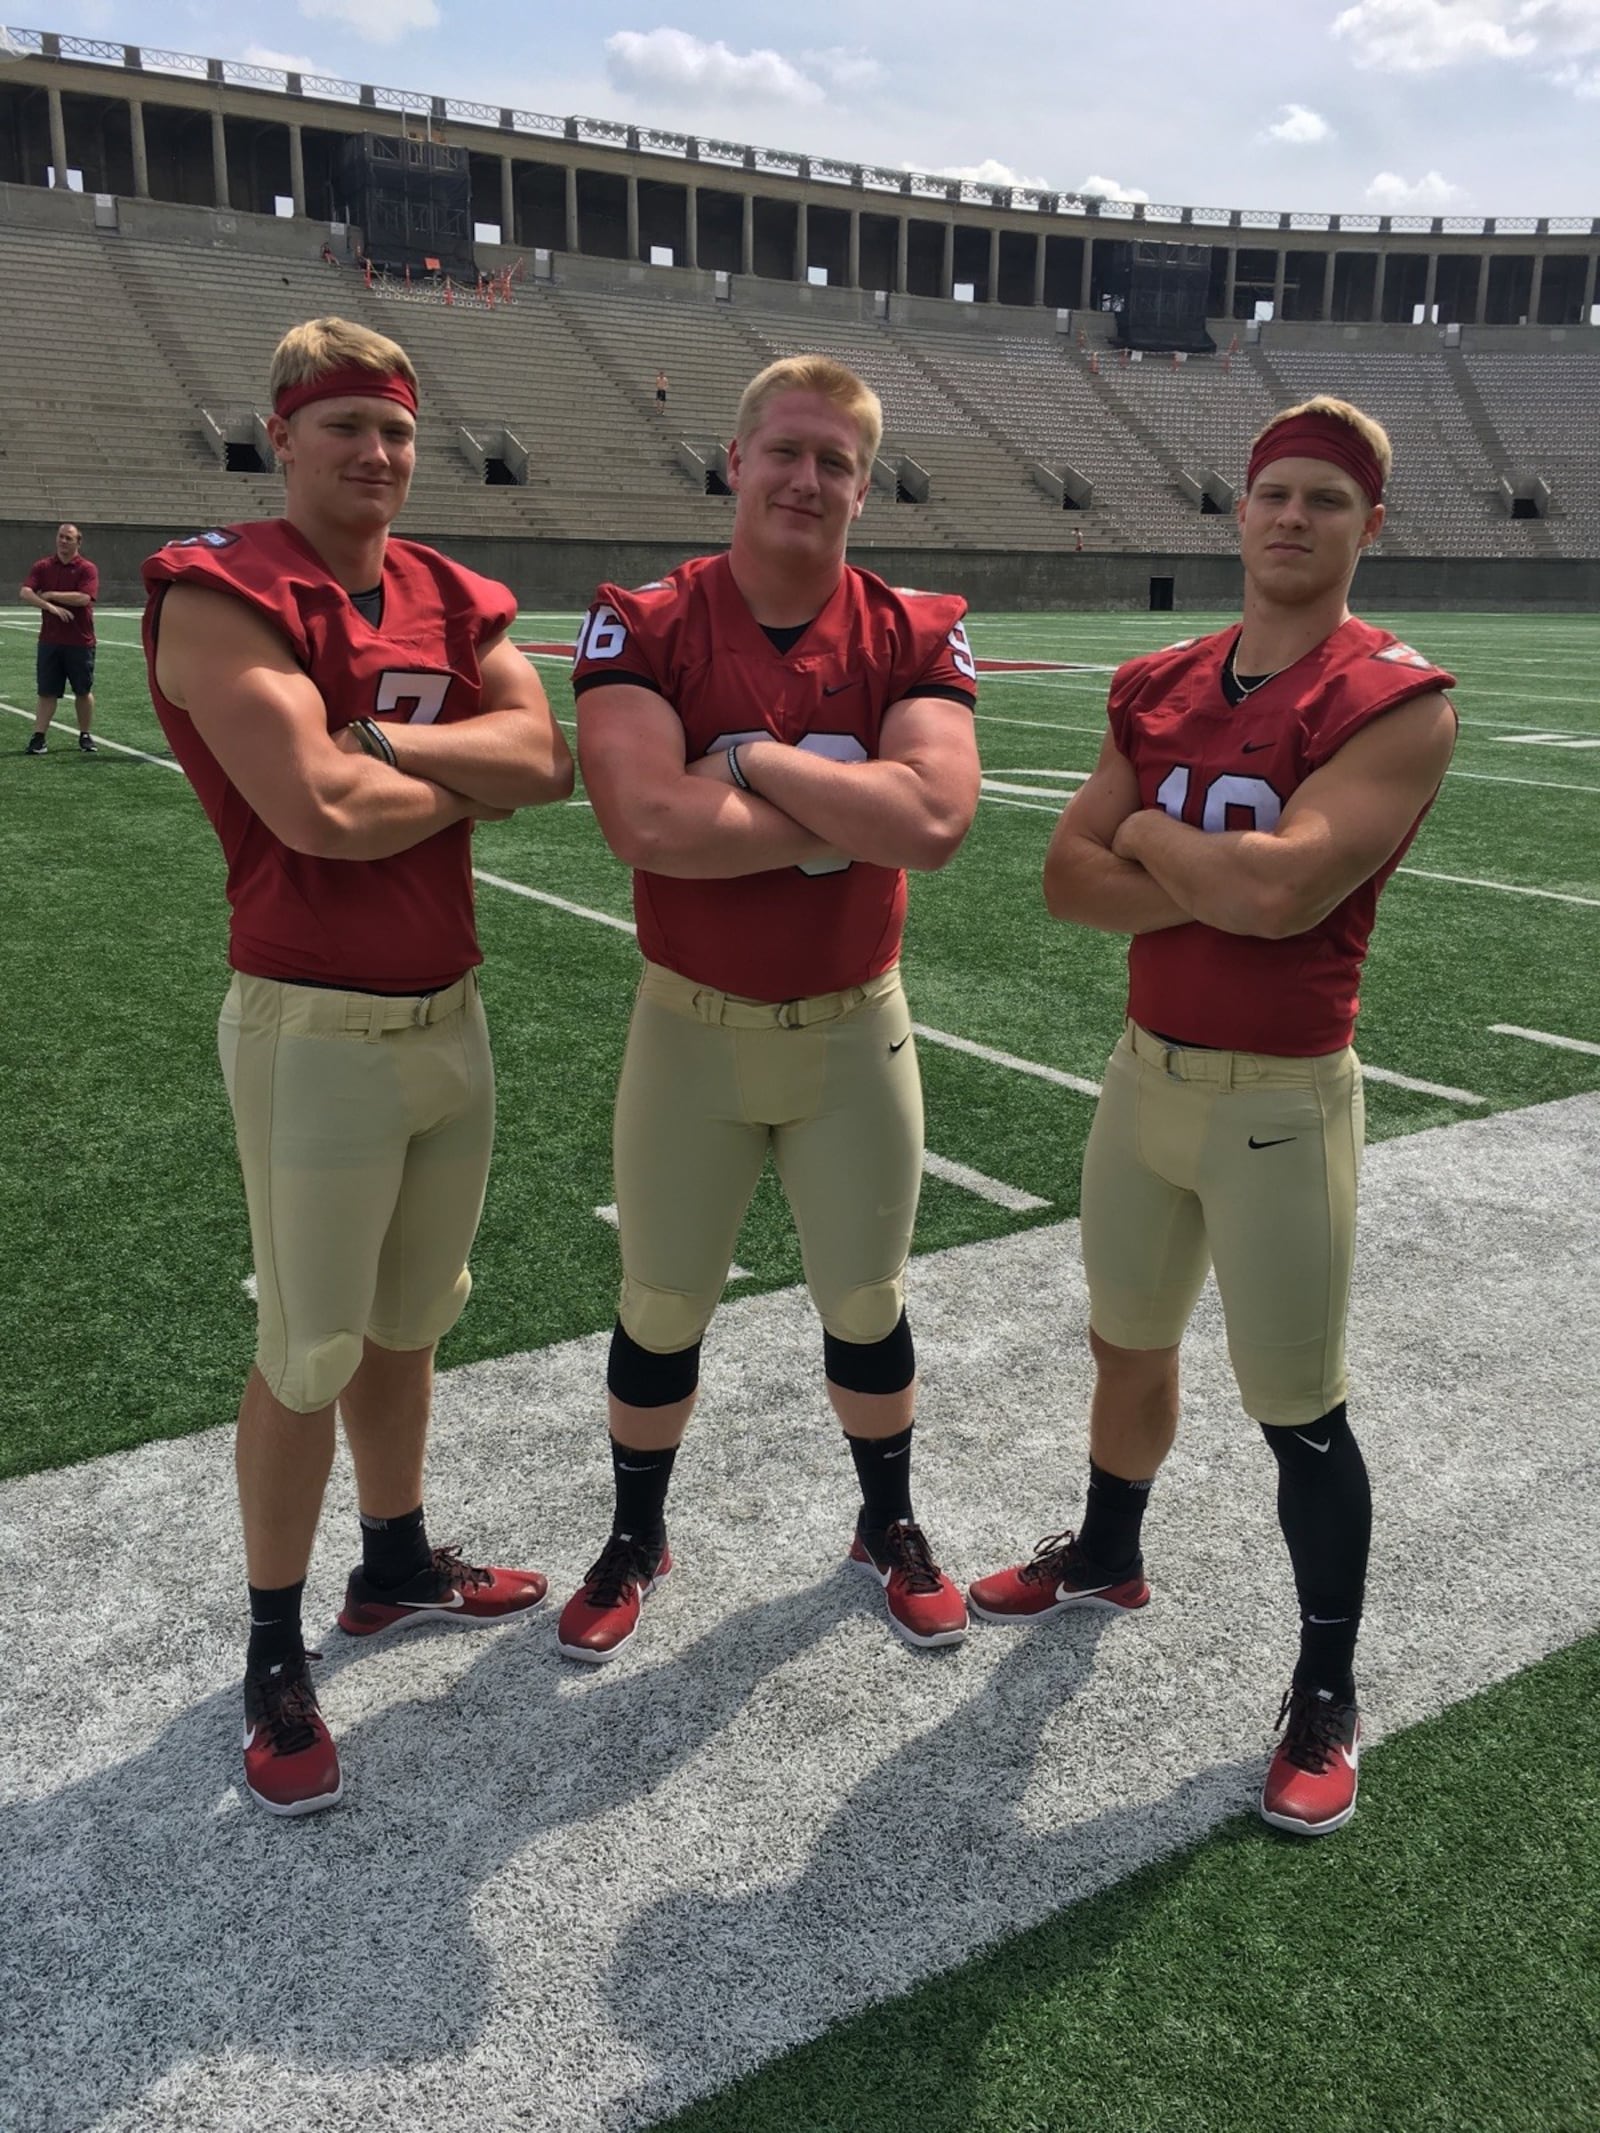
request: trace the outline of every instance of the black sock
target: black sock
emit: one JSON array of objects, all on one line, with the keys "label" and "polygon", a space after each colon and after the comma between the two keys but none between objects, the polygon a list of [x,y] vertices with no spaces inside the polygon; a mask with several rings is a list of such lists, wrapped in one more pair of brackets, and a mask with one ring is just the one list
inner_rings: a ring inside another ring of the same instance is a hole
[{"label": "black sock", "polygon": [[862,1438],[845,1433],[864,1500],[858,1529],[869,1545],[877,1546],[889,1525],[912,1517],[910,1485],[911,1446],[915,1424],[910,1424],[890,1438]]},{"label": "black sock", "polygon": [[613,1436],[610,1441],[616,1494],[613,1532],[653,1549],[665,1543],[665,1508],[677,1447],[651,1451],[625,1446]]},{"label": "black sock", "polygon": [[246,1666],[256,1673],[304,1657],[301,1609],[304,1579],[288,1587],[267,1589],[247,1585],[250,1607],[250,1631]]},{"label": "black sock", "polygon": [[362,1570],[368,1583],[381,1591],[396,1588],[428,1568],[432,1559],[425,1528],[424,1508],[420,1505],[413,1511],[386,1519],[374,1518],[363,1512],[359,1514],[363,1554]]},{"label": "black sock", "polygon": [[1077,1538],[1081,1551],[1097,1568],[1115,1575],[1136,1569],[1140,1563],[1140,1533],[1154,1480],[1130,1481],[1106,1471],[1091,1459],[1084,1515]]},{"label": "black sock", "polygon": [[1279,1466],[1278,1515],[1291,1558],[1301,1613],[1301,1646],[1294,1678],[1296,1687],[1326,1691],[1342,1702],[1354,1698],[1353,1658],[1360,1625],[1371,1530],[1371,1491],[1364,1461],[1341,1404],[1316,1422],[1299,1428],[1263,1427]]}]

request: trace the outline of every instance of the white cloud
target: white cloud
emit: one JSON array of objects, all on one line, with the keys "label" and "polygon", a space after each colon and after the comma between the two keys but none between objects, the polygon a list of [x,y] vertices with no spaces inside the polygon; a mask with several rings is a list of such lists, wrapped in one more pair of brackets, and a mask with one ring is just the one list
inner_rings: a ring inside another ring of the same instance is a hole
[{"label": "white cloud", "polygon": [[1428,71],[1464,62],[1518,60],[1532,56],[1587,55],[1600,51],[1600,0],[1358,0],[1334,19],[1332,35],[1349,40],[1356,65],[1406,72]]},{"label": "white cloud", "polygon": [[1298,103],[1288,103],[1281,107],[1282,115],[1278,121],[1265,129],[1262,139],[1289,145],[1312,145],[1335,139],[1334,129],[1319,113]]},{"label": "white cloud", "polygon": [[1023,175],[995,159],[989,158],[979,164],[971,166],[940,166],[933,174],[953,179],[981,184],[1040,191],[1053,190],[1047,180],[1040,177]]},{"label": "white cloud", "polygon": [[374,43],[389,44],[414,31],[436,27],[440,19],[436,0],[299,0],[299,12],[308,19],[327,20],[343,24]]},{"label": "white cloud", "polygon": [[253,43],[246,46],[239,58],[243,64],[303,74],[320,75],[326,71],[319,62],[306,56],[287,53]]},{"label": "white cloud", "polygon": [[1600,99],[1600,67],[1585,68],[1575,64],[1570,64],[1548,77],[1553,86],[1568,89],[1580,99],[1591,100]]},{"label": "white cloud", "polygon": [[681,29],[662,27],[647,33],[619,30],[605,41],[608,71],[617,89],[643,91],[669,100],[738,103],[761,102],[808,109],[824,102],[827,94],[819,82],[781,54],[768,48],[739,53],[720,40],[709,43]]},{"label": "white cloud", "polygon": [[1436,170],[1431,170],[1413,183],[1395,172],[1380,172],[1367,187],[1365,195],[1368,202],[1384,213],[1405,212],[1443,213],[1464,203],[1467,197],[1465,189],[1447,180]]},{"label": "white cloud", "polygon": [[837,91],[844,94],[876,86],[884,78],[885,70],[877,60],[863,48],[835,46],[821,50],[803,52],[798,56],[802,66],[819,75]]},{"label": "white cloud", "polygon": [[1151,196],[1145,189],[1124,186],[1114,178],[1091,173],[1073,191],[1076,196],[1102,198],[1131,204],[1148,203]]}]

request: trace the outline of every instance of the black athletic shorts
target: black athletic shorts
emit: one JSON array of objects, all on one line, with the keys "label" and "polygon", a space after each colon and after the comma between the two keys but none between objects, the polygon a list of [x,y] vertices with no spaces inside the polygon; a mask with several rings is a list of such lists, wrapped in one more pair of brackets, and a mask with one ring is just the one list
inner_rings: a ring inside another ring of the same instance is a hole
[{"label": "black athletic shorts", "polygon": [[39,643],[37,648],[36,667],[36,692],[41,698],[56,699],[67,693],[79,698],[92,692],[96,654],[94,647]]}]

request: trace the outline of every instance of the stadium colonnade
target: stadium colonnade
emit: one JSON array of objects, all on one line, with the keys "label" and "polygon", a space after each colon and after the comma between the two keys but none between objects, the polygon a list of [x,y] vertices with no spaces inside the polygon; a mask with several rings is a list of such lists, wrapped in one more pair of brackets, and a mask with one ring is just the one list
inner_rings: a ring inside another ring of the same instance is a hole
[{"label": "stadium colonnade", "polygon": [[[1133,206],[849,165],[583,119],[565,120],[40,32],[11,31],[0,77],[0,264],[11,314],[0,369],[11,426],[0,567],[20,574],[63,515],[90,524],[109,597],[133,596],[139,556],[174,531],[273,511],[279,495],[262,429],[267,354],[286,324],[335,308],[397,336],[418,363],[425,423],[408,529],[509,580],[529,606],[579,603],[602,576],[635,581],[728,538],[725,437],[740,383],[773,355],[816,346],[851,362],[883,395],[887,427],[856,551],[892,579],[956,584],[983,607],[1229,605],[1237,591],[1231,511],[1249,437],[1274,408],[1319,389],[1355,397],[1392,429],[1399,463],[1381,548],[1364,568],[1374,605],[1591,608],[1600,602],[1600,329],[1592,324],[1600,225],[1589,219],[1307,216]],[[370,274],[354,264],[377,246],[338,194],[353,147],[448,166],[466,217],[467,276]],[[1108,292],[1134,246],[1174,241],[1203,300],[1214,354],[1158,354],[1116,347]],[[95,376],[61,362],[65,292],[95,327]],[[672,377],[666,420],[654,406],[654,374]]]}]

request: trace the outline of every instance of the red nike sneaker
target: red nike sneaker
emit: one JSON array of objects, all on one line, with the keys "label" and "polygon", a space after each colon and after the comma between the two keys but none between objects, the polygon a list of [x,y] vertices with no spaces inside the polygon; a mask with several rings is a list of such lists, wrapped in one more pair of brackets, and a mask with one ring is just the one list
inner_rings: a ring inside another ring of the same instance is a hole
[{"label": "red nike sneaker", "polygon": [[966,1601],[957,1585],[935,1564],[925,1536],[918,1525],[909,1519],[897,1521],[887,1528],[879,1552],[869,1549],[858,1527],[849,1550],[849,1562],[877,1580],[883,1588],[891,1624],[906,1642],[922,1648],[945,1646],[962,1641],[969,1626]]},{"label": "red nike sneaker", "polygon": [[1030,1561],[991,1574],[970,1584],[967,1597],[974,1613],[987,1620],[1012,1621],[1044,1616],[1055,1611],[1091,1606],[1127,1612],[1144,1606],[1151,1596],[1138,1558],[1129,1570],[1111,1579],[1086,1560],[1073,1532],[1067,1531],[1041,1539]]},{"label": "red nike sneaker", "polygon": [[1328,1691],[1291,1687],[1284,1697],[1277,1723],[1285,1733],[1271,1761],[1261,1795],[1260,1812],[1267,1824],[1302,1837],[1328,1834],[1344,1826],[1354,1814],[1357,1800],[1361,1727],[1356,1703],[1339,1701]]},{"label": "red nike sneaker", "polygon": [[659,1549],[634,1541],[631,1536],[613,1533],[558,1618],[557,1645],[562,1654],[581,1663],[604,1664],[613,1658],[636,1634],[644,1602],[672,1570],[672,1560],[664,1539]]},{"label": "red nike sneaker", "polygon": [[462,1626],[480,1626],[521,1614],[538,1605],[547,1595],[547,1579],[536,1571],[476,1566],[466,1563],[452,1546],[434,1547],[429,1565],[397,1588],[377,1588],[368,1581],[359,1567],[352,1571],[337,1624],[350,1636],[369,1636],[409,1624],[438,1620]]},{"label": "red nike sneaker", "polygon": [[246,1785],[253,1798],[270,1813],[282,1816],[301,1816],[333,1806],[342,1796],[342,1779],[337,1751],[321,1715],[306,1660],[321,1654],[311,1653],[266,1669],[246,1672],[244,1687],[245,1718],[243,1744]]}]

